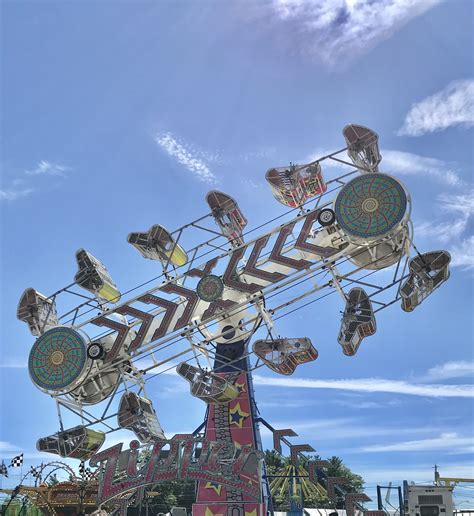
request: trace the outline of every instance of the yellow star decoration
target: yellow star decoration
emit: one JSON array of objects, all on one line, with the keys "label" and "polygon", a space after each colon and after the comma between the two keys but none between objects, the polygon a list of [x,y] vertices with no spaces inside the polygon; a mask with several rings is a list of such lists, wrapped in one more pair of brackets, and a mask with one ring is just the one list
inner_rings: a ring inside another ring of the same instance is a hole
[{"label": "yellow star decoration", "polygon": [[243,428],[243,423],[246,417],[248,417],[250,414],[243,411],[240,406],[240,403],[237,403],[234,408],[230,409],[229,412],[229,421],[231,425],[234,424],[240,428]]},{"label": "yellow star decoration", "polygon": [[222,514],[216,514],[218,513],[214,514],[209,508],[210,507],[206,507],[205,514],[205,516],[225,516]]},{"label": "yellow star decoration", "polygon": [[245,516],[257,516],[257,512],[256,509],[255,509],[250,512],[245,511]]},{"label": "yellow star decoration", "polygon": [[235,383],[235,387],[236,387],[239,393],[246,392],[245,385],[245,383]]},{"label": "yellow star decoration", "polygon": [[215,482],[207,482],[205,486],[205,489],[212,489],[217,493],[215,494],[220,495],[221,493],[222,487],[223,486]]}]

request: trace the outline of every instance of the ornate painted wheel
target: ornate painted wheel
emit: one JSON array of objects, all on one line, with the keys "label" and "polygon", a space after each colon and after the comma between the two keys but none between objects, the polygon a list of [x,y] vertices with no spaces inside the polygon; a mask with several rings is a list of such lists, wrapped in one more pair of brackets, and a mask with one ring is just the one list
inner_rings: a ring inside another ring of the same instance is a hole
[{"label": "ornate painted wheel", "polygon": [[365,174],[357,177],[345,185],[337,196],[334,207],[337,221],[341,229],[349,236],[358,237],[369,240],[390,234],[393,229],[397,227],[404,218],[407,210],[407,195],[402,185],[394,178],[385,174],[376,173],[372,174]]},{"label": "ornate painted wheel", "polygon": [[99,343],[95,342],[91,344],[90,344],[87,349],[87,356],[93,360],[97,360],[102,358],[105,354],[103,345]]},{"label": "ornate painted wheel", "polygon": [[329,209],[325,208],[327,209],[322,209],[319,213],[318,218],[318,222],[319,222],[321,226],[326,227],[332,225],[335,221],[336,220],[334,211],[331,209]]},{"label": "ornate painted wheel", "polygon": [[224,285],[222,279],[215,275],[207,275],[202,278],[199,282],[197,286],[197,293],[200,299],[207,302],[211,302],[221,298],[224,289]]},{"label": "ornate painted wheel", "polygon": [[58,327],[49,330],[37,339],[31,350],[28,365],[31,379],[39,388],[50,391],[60,391],[69,387],[73,388],[83,374],[87,364],[87,346],[86,339],[77,331],[67,327]]}]

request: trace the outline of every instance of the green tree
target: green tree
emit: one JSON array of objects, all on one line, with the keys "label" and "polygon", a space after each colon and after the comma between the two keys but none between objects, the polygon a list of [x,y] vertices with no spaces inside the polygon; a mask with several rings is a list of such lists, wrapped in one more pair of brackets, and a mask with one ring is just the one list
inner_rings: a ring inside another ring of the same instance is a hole
[{"label": "green tree", "polygon": [[[363,478],[361,476],[354,473],[343,463],[342,459],[336,456],[327,459],[329,463],[327,470],[327,475],[330,477],[344,477],[348,480],[348,484],[343,486],[346,493],[359,493],[363,492],[364,482]],[[337,496],[337,508],[344,508],[344,499],[342,494],[336,492]]]},{"label": "green tree", "polygon": [[54,475],[50,475],[46,482],[49,487],[51,487],[59,483],[59,481],[56,474],[52,474]]},{"label": "green tree", "polygon": [[158,512],[167,513],[173,506],[186,507],[188,513],[191,513],[192,505],[194,503],[195,493],[195,482],[191,481],[187,482],[183,481],[170,481],[156,484],[146,490],[159,494],[149,497],[149,507],[152,514],[157,514]]},{"label": "green tree", "polygon": [[336,456],[327,459],[329,463],[327,470],[327,474],[332,477],[341,476],[347,478],[349,482],[347,490],[353,493],[358,493],[363,491],[364,484],[364,480],[361,476],[354,473],[343,463],[342,459]]}]

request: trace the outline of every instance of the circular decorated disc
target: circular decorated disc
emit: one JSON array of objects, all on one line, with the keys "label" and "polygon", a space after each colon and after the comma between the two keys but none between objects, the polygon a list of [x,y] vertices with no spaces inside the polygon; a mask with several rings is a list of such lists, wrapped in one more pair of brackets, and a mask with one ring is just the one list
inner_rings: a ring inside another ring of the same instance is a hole
[{"label": "circular decorated disc", "polygon": [[224,285],[222,279],[215,275],[207,275],[202,278],[199,282],[197,286],[197,293],[200,299],[207,302],[211,302],[221,298],[224,289]]},{"label": "circular decorated disc", "polygon": [[369,239],[386,235],[402,221],[407,209],[407,195],[402,185],[394,178],[385,174],[375,173],[361,175],[352,180],[343,187],[336,198],[334,209],[339,226],[347,235]]},{"label": "circular decorated disc", "polygon": [[71,385],[81,376],[86,366],[87,354],[87,344],[85,338],[77,331],[67,327],[58,327],[49,330],[39,337],[31,349],[28,366],[32,381],[40,388],[54,391],[61,390]]}]

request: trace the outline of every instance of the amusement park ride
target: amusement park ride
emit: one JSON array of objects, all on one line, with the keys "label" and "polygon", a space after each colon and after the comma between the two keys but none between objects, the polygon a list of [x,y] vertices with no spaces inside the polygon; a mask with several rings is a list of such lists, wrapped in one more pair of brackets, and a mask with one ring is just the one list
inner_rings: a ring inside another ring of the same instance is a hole
[{"label": "amusement park ride", "polygon": [[[18,318],[27,323],[36,340],[29,355],[29,371],[32,383],[55,400],[59,419],[59,431],[37,441],[38,450],[70,458],[90,461],[91,467],[98,466],[100,478],[99,505],[129,492],[128,504],[147,486],[178,477],[198,481],[193,512],[196,516],[264,514],[272,510],[258,426],[262,422],[272,429],[277,447],[281,440],[290,446],[294,471],[298,471],[298,456],[305,451],[315,451],[308,445],[291,445],[285,436],[297,435],[289,429],[276,430],[263,421],[256,408],[251,371],[265,365],[277,374],[291,375],[299,365],[318,359],[318,353],[309,337],[277,337],[274,323],[304,306],[335,292],[341,297],[342,320],[339,335],[334,336],[344,355],[354,356],[364,338],[376,333],[376,313],[398,302],[403,311],[411,312],[448,278],[450,257],[446,250],[420,254],[413,243],[410,195],[398,179],[381,172],[377,133],[353,123],[343,129],[346,147],[305,165],[272,168],[265,174],[275,199],[290,209],[283,220],[266,222],[263,234],[255,235],[255,230],[244,233],[247,222],[236,201],[222,192],[212,191],[206,197],[211,213],[171,232],[156,223],[148,231],[130,233],[127,240],[145,258],[161,262],[163,274],[123,296],[102,263],[83,248],[76,253],[78,270],[73,283],[47,297],[30,287],[23,294],[18,305]],[[172,367],[189,385],[191,394],[207,404],[205,421],[193,434],[179,435],[167,440],[147,391],[147,383],[167,370]],[[124,452],[121,444],[101,451],[106,435],[120,429],[128,429],[137,437]],[[316,484],[323,482],[328,493],[339,482],[324,475],[324,461],[311,461],[309,467],[309,479]],[[348,169],[343,175],[326,181],[323,166],[331,160]],[[78,424],[72,428],[63,428],[64,410],[78,418]],[[190,249],[186,249],[187,234],[194,242],[198,231],[209,238]],[[346,494],[347,508],[367,499],[364,495]],[[292,489],[301,496],[299,475],[292,474]],[[148,451],[147,460],[141,463],[141,445]],[[83,301],[76,307],[71,302],[79,297]],[[262,338],[251,342],[257,330]],[[91,294],[86,296],[76,288],[81,287]],[[214,219],[219,231],[207,222]],[[292,507],[301,513],[301,504]],[[65,309],[59,316],[58,305]]]},{"label": "amusement park ride", "polygon": [[[16,510],[20,509],[19,514],[49,514],[54,515],[63,513],[65,508],[72,509],[77,513],[88,512],[95,508],[98,488],[97,473],[93,474],[89,471],[84,470],[78,474],[67,464],[62,461],[53,460],[28,471],[15,489],[0,489],[2,493],[10,495],[10,499],[0,507],[0,514],[8,514],[8,509],[13,503],[12,512],[17,515]],[[29,476],[35,478],[34,485],[23,485],[23,481]],[[56,475],[66,476],[67,481],[60,481]]]}]

